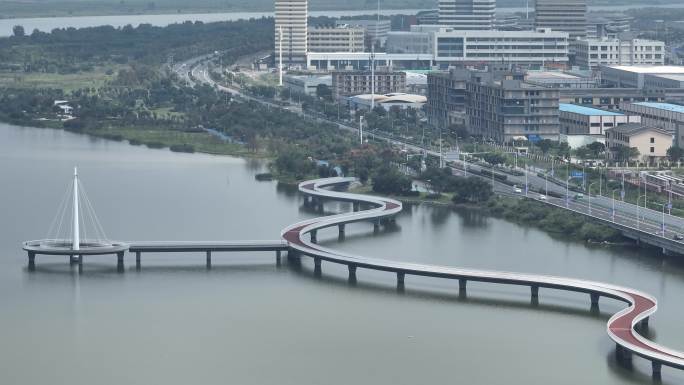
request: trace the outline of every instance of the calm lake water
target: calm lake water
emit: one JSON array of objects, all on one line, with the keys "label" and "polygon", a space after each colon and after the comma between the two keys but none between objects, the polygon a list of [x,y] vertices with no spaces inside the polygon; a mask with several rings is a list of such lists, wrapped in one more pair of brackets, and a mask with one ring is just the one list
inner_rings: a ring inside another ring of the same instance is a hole
[{"label": "calm lake water", "polygon": [[[273,182],[256,182],[253,175],[263,170],[263,163],[235,158],[173,153],[91,138],[55,130],[0,126],[0,339],[0,384],[13,384],[477,384],[650,384],[650,363],[635,358],[632,371],[614,365],[613,346],[605,332],[605,321],[621,304],[602,298],[600,315],[589,312],[589,297],[541,289],[539,306],[531,306],[528,289],[480,284],[470,284],[467,299],[459,299],[456,282],[407,277],[405,294],[396,293],[394,275],[359,270],[356,286],[346,282],[346,269],[323,263],[323,277],[314,277],[311,261],[304,259],[301,268],[286,263],[277,268],[272,254],[217,254],[212,271],[205,270],[203,255],[143,255],[143,270],[131,269],[132,259],[128,254],[125,274],[116,274],[113,256],[87,258],[82,275],[72,270],[64,258],[38,256],[36,272],[28,273],[20,242],[45,236],[76,164],[84,185],[109,238],[124,240],[198,240],[277,239],[283,226],[313,215],[296,193]],[[371,224],[349,225],[346,240],[338,244],[334,230],[323,231],[318,238],[328,245],[371,256],[437,264],[552,274],[601,280],[639,288],[658,297],[660,309],[651,321],[653,337],[673,348],[684,349],[684,306],[684,264],[676,259],[664,259],[642,251],[593,248],[557,240],[540,231],[482,216],[477,211],[411,206],[397,219],[397,228],[373,235]],[[664,367],[664,384],[682,384],[684,373]],[[349,205],[328,203],[325,211],[347,210]]]},{"label": "calm lake water", "polygon": [[[0,37],[12,35],[12,26],[23,25],[28,34],[35,29],[48,32],[55,28],[65,28],[70,27],[81,28],[105,25],[120,27],[129,24],[136,26],[142,23],[151,24],[157,26],[164,26],[175,23],[181,23],[185,21],[197,21],[210,22],[225,21],[273,16],[273,12],[228,12],[222,13],[172,14],[150,15],[120,15],[32,18],[0,19]],[[644,7],[673,8],[684,8],[684,3],[675,1],[671,4],[652,4],[644,3],[629,5],[612,5],[590,6],[590,11],[623,11],[628,9]],[[375,14],[375,10],[343,10],[341,11],[312,11],[308,14],[313,17],[320,16],[338,17],[360,15]],[[381,11],[381,15],[389,15],[405,14],[407,15],[416,14],[421,9],[390,9]],[[498,7],[497,12],[505,13],[524,12],[525,7]],[[532,0],[530,6],[533,11]]]}]

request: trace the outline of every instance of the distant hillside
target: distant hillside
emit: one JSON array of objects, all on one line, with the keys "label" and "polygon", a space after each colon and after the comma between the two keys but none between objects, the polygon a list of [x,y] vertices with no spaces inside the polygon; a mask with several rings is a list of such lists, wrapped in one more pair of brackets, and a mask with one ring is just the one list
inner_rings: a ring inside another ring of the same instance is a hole
[{"label": "distant hillside", "polygon": [[[205,12],[269,11],[273,9],[273,0],[195,0],[191,1],[183,0],[13,0],[7,1],[1,0],[0,5],[0,18],[19,17],[68,16],[130,14],[198,13]],[[314,11],[333,10],[360,10],[365,9],[372,10],[377,7],[377,0],[310,0],[310,10]],[[433,9],[437,7],[437,0],[381,0],[381,8],[386,9]],[[674,3],[679,0],[589,0],[589,4],[623,4],[639,6]],[[523,7],[526,0],[499,0],[496,4],[500,7]]]}]

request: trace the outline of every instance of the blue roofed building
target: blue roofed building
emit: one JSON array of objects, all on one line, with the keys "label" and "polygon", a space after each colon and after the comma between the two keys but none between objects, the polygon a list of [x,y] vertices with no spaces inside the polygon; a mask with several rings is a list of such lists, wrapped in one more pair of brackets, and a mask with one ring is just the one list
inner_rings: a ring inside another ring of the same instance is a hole
[{"label": "blue roofed building", "polygon": [[646,125],[663,129],[674,136],[675,145],[682,147],[684,143],[684,105],[658,102],[637,102],[633,103],[621,103],[621,110],[634,114],[640,115],[643,123]]},{"label": "blue roofed building", "polygon": [[565,135],[593,135],[603,137],[605,136],[605,130],[625,124],[632,123],[641,123],[641,118],[638,114],[625,113],[617,111],[609,111],[592,107],[565,103],[559,103],[559,114],[561,129],[561,133]]}]

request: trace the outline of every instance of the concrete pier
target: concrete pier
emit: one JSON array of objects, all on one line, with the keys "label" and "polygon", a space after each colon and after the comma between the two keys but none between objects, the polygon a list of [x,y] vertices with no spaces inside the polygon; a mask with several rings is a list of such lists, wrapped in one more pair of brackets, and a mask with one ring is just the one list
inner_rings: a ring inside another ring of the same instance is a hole
[{"label": "concrete pier", "polygon": [[314,230],[310,232],[310,238],[312,243],[317,243],[317,232],[318,231]]},{"label": "concrete pier", "polygon": [[136,269],[139,270],[141,269],[141,252],[138,251],[134,254],[136,254]]},{"label": "concrete pier", "polygon": [[339,236],[344,237],[345,233],[345,224],[343,223],[338,225],[339,235]]},{"label": "concrete pier", "polygon": [[359,211],[360,207],[360,204],[357,202],[353,202],[353,211],[355,212]]},{"label": "concrete pier", "polygon": [[599,303],[599,301],[600,295],[597,293],[591,293],[590,296],[591,302],[591,306],[593,307],[597,307]]},{"label": "concrete pier", "polygon": [[277,266],[280,266],[281,264],[281,252],[280,250],[276,250],[276,262]]},{"label": "concrete pier", "polygon": [[405,277],[405,273],[403,272],[398,272],[397,275],[397,284],[398,288],[402,288],[404,287]]},{"label": "concrete pier", "polygon": [[656,361],[652,361],[652,375],[653,379],[658,380],[662,379],[661,378],[661,373],[662,365],[661,363]]},{"label": "concrete pier", "polygon": [[208,250],[206,252],[206,267],[207,269],[211,269],[212,262],[211,259],[211,252],[212,251]]},{"label": "concrete pier", "polygon": [[70,255],[69,258],[70,265],[74,265],[78,263],[79,256],[75,255]]},{"label": "concrete pier", "polygon": [[465,293],[467,289],[467,280],[465,279],[459,279],[459,292],[461,292]]},{"label": "concrete pier", "polygon": [[117,269],[119,272],[123,272],[124,268],[124,251],[119,251],[121,252],[117,252]]},{"label": "concrete pier", "polygon": [[373,227],[375,233],[379,232],[380,228],[380,221],[377,219],[373,221]]},{"label": "concrete pier", "polygon": [[30,251],[28,253],[28,267],[30,271],[36,270],[35,269],[35,253]]},{"label": "concrete pier", "polygon": [[349,281],[355,282],[356,280],[356,274],[357,266],[355,265],[350,265],[352,264],[348,265],[349,277],[348,276]]},{"label": "concrete pier", "polygon": [[321,258],[317,257],[314,257],[314,264],[315,272],[321,273],[321,268],[322,262]]},{"label": "concrete pier", "polygon": [[533,285],[531,287],[531,297],[534,301],[534,299],[538,299],[539,293],[539,286]]}]

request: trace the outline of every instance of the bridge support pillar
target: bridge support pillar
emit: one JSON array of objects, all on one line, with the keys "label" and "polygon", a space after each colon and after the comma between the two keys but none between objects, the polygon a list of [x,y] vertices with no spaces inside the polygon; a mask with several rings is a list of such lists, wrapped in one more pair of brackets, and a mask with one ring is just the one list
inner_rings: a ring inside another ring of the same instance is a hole
[{"label": "bridge support pillar", "polygon": [[398,272],[397,275],[397,284],[398,288],[404,288],[405,277],[405,273],[403,272]]},{"label": "bridge support pillar", "polygon": [[355,265],[348,265],[349,277],[348,276],[349,281],[355,282],[356,280],[356,274],[357,266]]},{"label": "bridge support pillar", "polygon": [[357,202],[353,202],[353,211],[355,212],[359,211],[360,207],[360,204]]},{"label": "bridge support pillar", "polygon": [[321,270],[322,261],[320,257],[314,257],[314,266],[315,272],[320,274]]},{"label": "bridge support pillar", "polygon": [[655,379],[660,379],[661,377],[661,371],[662,365],[660,362],[652,361],[652,377]]},{"label": "bridge support pillar", "polygon": [[140,251],[136,251],[136,269],[139,270],[141,269],[141,253]]},{"label": "bridge support pillar", "polygon": [[373,222],[373,224],[374,232],[378,232],[380,229],[380,221],[379,219],[375,219]]},{"label": "bridge support pillar", "polygon": [[593,307],[597,307],[599,303],[599,301],[600,295],[597,293],[590,293],[591,306]]},{"label": "bridge support pillar", "polygon": [[276,250],[276,263],[279,267],[281,264],[281,250]]},{"label": "bridge support pillar", "polygon": [[[124,251],[119,251],[121,252],[117,252],[117,269],[119,272],[123,272],[124,270]],[[81,259],[79,256],[79,260]]]},{"label": "bridge support pillar", "polygon": [[345,224],[343,223],[338,225],[339,235],[339,236],[343,237],[345,234]]},{"label": "bridge support pillar", "polygon": [[208,250],[206,252],[206,267],[207,269],[211,269],[212,262],[211,259],[211,252],[212,251]]},{"label": "bridge support pillar", "polygon": [[619,363],[625,366],[630,366],[631,364],[632,353],[628,350],[618,344],[616,344],[616,356],[618,363]]},{"label": "bridge support pillar", "polygon": [[539,286],[533,285],[531,287],[531,298],[534,300],[538,299],[539,295]]},{"label": "bridge support pillar", "polygon": [[78,263],[78,260],[79,256],[74,255],[70,255],[69,257],[69,261],[70,265],[74,265]]},{"label": "bridge support pillar", "polygon": [[317,232],[316,230],[312,230],[310,233],[310,238],[312,243],[317,243]]},{"label": "bridge support pillar", "polygon": [[465,294],[467,287],[467,280],[465,279],[459,279],[459,293]]},{"label": "bridge support pillar", "polygon": [[34,271],[35,269],[35,252],[29,251],[28,254],[28,267],[29,271]]},{"label": "bridge support pillar", "polygon": [[[78,270],[79,274],[83,272],[83,255],[79,255],[77,258]],[[123,262],[121,267],[118,266],[119,264],[117,259],[117,268],[122,270],[123,268]]]}]

